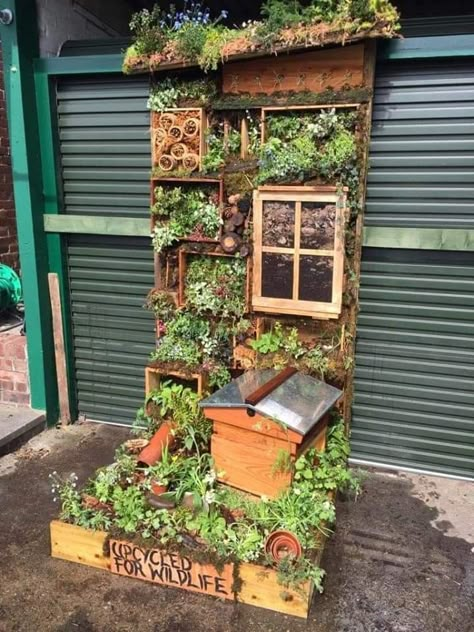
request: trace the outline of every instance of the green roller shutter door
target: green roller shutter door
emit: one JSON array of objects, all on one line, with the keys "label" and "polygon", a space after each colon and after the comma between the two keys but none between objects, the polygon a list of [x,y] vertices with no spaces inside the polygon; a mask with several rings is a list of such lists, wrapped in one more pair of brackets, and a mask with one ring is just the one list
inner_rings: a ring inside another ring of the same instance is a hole
[{"label": "green roller shutter door", "polygon": [[[149,238],[72,235],[67,237],[68,269],[70,284],[70,311],[72,316],[74,359],[79,414],[90,420],[127,425],[132,423],[144,397],[144,368],[154,344],[154,329],[152,315],[143,308],[146,296],[154,281],[152,245]],[[148,87],[146,80],[123,78],[101,79],[68,79],[58,85],[58,107],[65,213],[115,217],[118,223],[123,217],[146,218],[149,212],[149,171],[150,167],[149,118],[146,106]]]},{"label": "green roller shutter door", "polygon": [[[435,472],[474,479],[474,253],[365,248],[363,256],[357,340],[352,430],[352,455],[354,461]],[[375,96],[366,217],[366,226],[391,226],[413,230],[417,228],[474,228],[474,66],[471,61],[440,61],[394,63],[378,68]]]}]

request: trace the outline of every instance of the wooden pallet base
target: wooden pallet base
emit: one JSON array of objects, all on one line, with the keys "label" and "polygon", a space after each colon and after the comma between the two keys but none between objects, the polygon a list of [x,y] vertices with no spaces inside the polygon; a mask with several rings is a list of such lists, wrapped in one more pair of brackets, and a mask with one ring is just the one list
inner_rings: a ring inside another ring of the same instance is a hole
[{"label": "wooden pallet base", "polygon": [[[282,587],[278,582],[276,570],[270,568],[248,563],[239,564],[238,573],[241,586],[236,596],[233,592],[233,564],[227,564],[220,572],[211,565],[198,564],[188,558],[174,554],[168,554],[156,549],[143,549],[130,542],[110,540],[108,548],[111,552],[107,555],[103,550],[108,534],[104,532],[95,532],[59,521],[51,521],[50,528],[52,557],[93,567],[133,578],[201,593],[225,599],[235,599],[239,602],[302,618],[307,618],[313,594],[313,585],[309,582],[304,586],[303,595]],[[324,543],[314,564],[319,563]]]}]

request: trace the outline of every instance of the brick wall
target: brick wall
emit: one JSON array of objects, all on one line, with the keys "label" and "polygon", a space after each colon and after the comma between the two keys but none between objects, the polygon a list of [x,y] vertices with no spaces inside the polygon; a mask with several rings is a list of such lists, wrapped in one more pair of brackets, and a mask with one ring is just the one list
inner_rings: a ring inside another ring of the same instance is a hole
[{"label": "brick wall", "polygon": [[0,334],[0,403],[19,404],[29,405],[30,400],[29,391],[25,337],[20,334],[19,327],[14,329]]},{"label": "brick wall", "polygon": [[[19,260],[15,213],[13,197],[13,187],[9,145],[3,75],[3,64],[0,45],[0,262],[8,265],[18,271],[19,267]],[[20,326],[8,331],[0,332],[0,403],[28,405],[30,401],[28,380],[26,338],[20,334]],[[8,326],[9,320],[0,316],[0,330],[3,325]]]},{"label": "brick wall", "polygon": [[8,265],[18,271],[19,265],[18,245],[16,233],[16,225],[13,196],[13,187],[7,124],[3,74],[3,64],[0,46],[0,262]]}]

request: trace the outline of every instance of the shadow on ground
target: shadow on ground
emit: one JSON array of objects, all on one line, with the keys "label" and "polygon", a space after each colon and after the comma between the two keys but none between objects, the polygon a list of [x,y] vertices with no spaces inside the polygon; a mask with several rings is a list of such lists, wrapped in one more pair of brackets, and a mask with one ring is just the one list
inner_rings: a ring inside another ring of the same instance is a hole
[{"label": "shadow on ground", "polygon": [[430,525],[438,512],[411,494],[413,486],[407,479],[370,474],[364,484],[364,492],[357,503],[338,501],[338,528],[324,555],[323,564],[328,573],[325,593],[314,598],[308,622],[255,608],[218,602],[210,598],[110,575],[104,572],[50,558],[48,525],[58,508],[52,503],[48,475],[53,470],[66,474],[75,471],[82,483],[98,466],[111,462],[116,444],[124,440],[125,430],[106,426],[82,426],[66,431],[47,431],[14,456],[0,458],[0,632],[9,632],[242,632],[473,632],[474,566],[470,543],[458,538],[448,537]]}]

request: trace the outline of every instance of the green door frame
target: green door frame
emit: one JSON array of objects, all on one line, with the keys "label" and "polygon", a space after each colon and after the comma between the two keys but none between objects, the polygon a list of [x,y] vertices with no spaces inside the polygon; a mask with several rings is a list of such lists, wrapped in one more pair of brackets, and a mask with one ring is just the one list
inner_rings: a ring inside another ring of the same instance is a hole
[{"label": "green door frame", "polygon": [[3,52],[4,78],[13,178],[13,184],[25,311],[28,360],[32,408],[46,411],[48,423],[54,423],[58,417],[58,402],[50,305],[47,274],[48,270],[48,254],[45,234],[42,226],[44,204],[40,163],[41,157],[36,104],[33,60],[38,54],[36,10],[34,0],[1,0],[0,9],[10,9],[14,17],[10,24],[0,26],[0,34]]},{"label": "green door frame", "polygon": [[[69,293],[64,244],[60,222],[46,222],[50,227],[46,232],[42,215],[61,215],[63,197],[59,178],[57,142],[57,118],[55,110],[55,81],[59,76],[114,74],[120,74],[122,70],[122,54],[49,58],[39,59],[35,0],[0,0],[0,9],[10,9],[15,17],[10,25],[0,27],[3,52],[4,75],[14,180],[14,189],[27,328],[27,337],[32,406],[46,411],[49,424],[56,422],[58,417],[58,398],[56,382],[53,339],[47,278],[47,271],[58,272],[62,299],[71,411],[74,419],[77,405],[73,365],[72,328],[69,310]],[[384,42],[382,59],[423,59],[439,57],[460,57],[474,54],[469,40],[462,36],[437,36]],[[93,229],[96,233],[107,234],[107,221]]]}]

